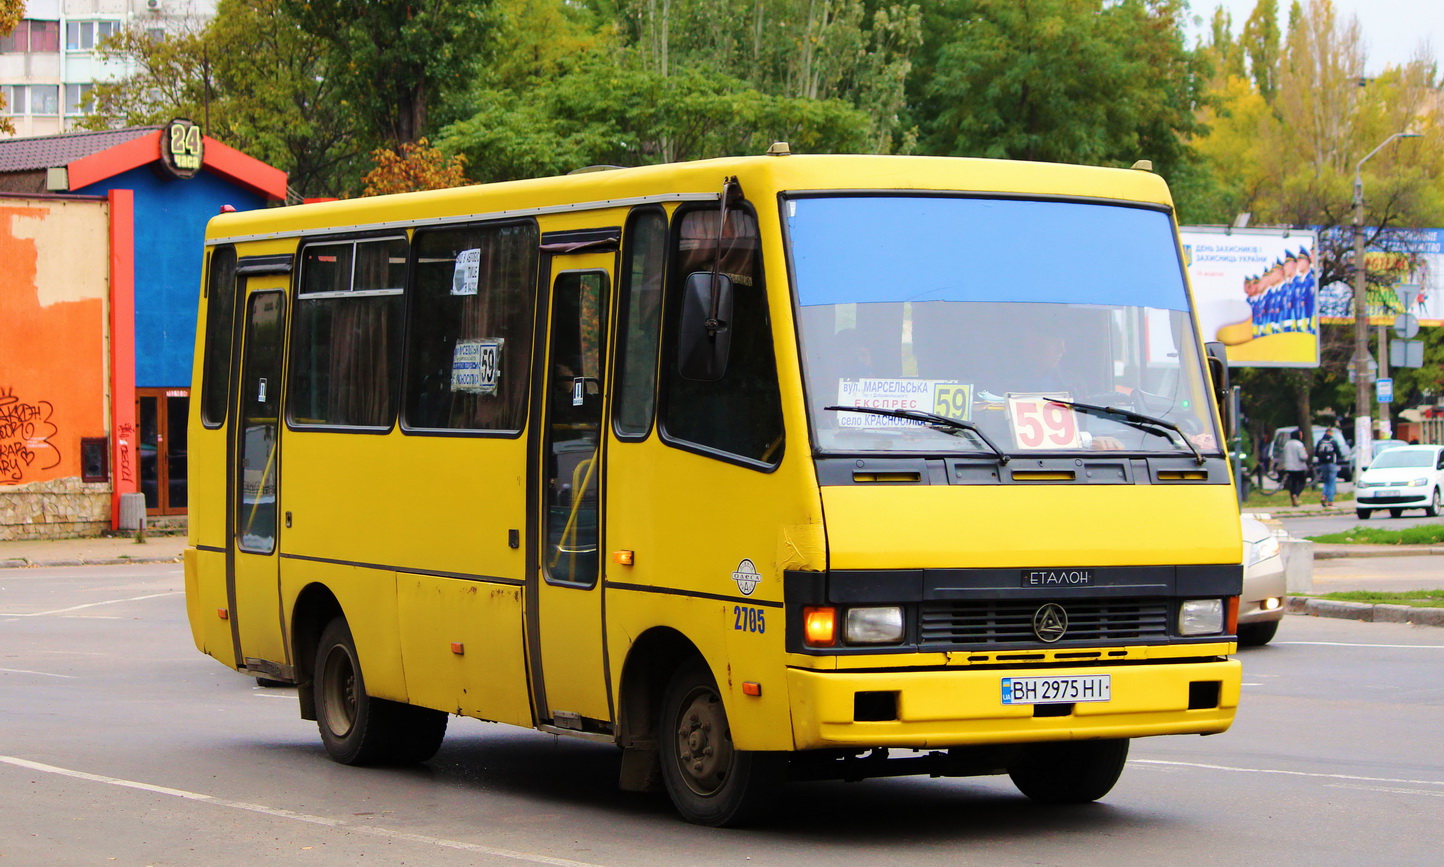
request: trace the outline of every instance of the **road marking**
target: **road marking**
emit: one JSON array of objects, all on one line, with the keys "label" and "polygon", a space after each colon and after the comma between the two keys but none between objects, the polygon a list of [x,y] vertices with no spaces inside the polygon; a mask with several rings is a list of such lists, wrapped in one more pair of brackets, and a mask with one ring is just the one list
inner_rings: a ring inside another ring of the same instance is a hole
[{"label": "road marking", "polygon": [[1327,646],[1350,647],[1396,649],[1444,649],[1444,645],[1414,645],[1392,644],[1373,644],[1342,642],[1309,642],[1287,641],[1277,641],[1273,644],[1280,645],[1303,646]]},{"label": "road marking", "polygon": [[170,596],[182,595],[185,591],[168,591],[168,592],[89,603],[49,611],[25,613],[13,612],[0,612],[0,617],[25,617],[46,616],[71,612],[99,606],[152,599]]},{"label": "road marking", "polygon": [[0,668],[0,672],[11,673],[28,674],[58,678],[69,679],[76,679],[72,676],[27,670]]},{"label": "road marking", "polygon": [[1281,775],[1375,783],[1387,783],[1411,785],[1436,786],[1444,787],[1444,781],[1377,778],[1361,776],[1294,771],[1278,769],[1250,768],[1235,767],[1200,763],[1139,759],[1129,761],[1129,764],[1136,764],[1179,767],[1236,772]]},{"label": "road marking", "polygon": [[341,829],[400,841],[427,844],[521,861],[558,867],[600,867],[595,864],[404,832],[349,823],[343,820],[295,812],[288,810],[226,799],[200,793],[78,771],[7,756],[0,755],[0,762],[35,771],[138,790],[291,820]]},{"label": "road marking", "polygon": [[1394,794],[1419,795],[1438,797],[1444,797],[1444,792],[1439,792],[1424,790],[1377,786],[1355,785],[1339,783],[1327,784],[1328,788],[1336,788]]}]

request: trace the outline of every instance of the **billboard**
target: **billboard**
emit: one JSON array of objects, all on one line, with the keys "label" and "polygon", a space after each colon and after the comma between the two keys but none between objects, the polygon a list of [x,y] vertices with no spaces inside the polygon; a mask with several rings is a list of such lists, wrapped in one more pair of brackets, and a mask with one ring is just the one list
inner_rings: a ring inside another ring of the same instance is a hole
[{"label": "billboard", "polygon": [[1259,367],[1317,367],[1319,363],[1319,289],[1313,266],[1318,237],[1310,230],[1201,228],[1180,227],[1183,252],[1203,339],[1226,344],[1230,366]]},{"label": "billboard", "polygon": [[[1389,231],[1389,251],[1371,249],[1366,252],[1366,261],[1371,277],[1381,282],[1370,284],[1366,296],[1367,313],[1373,325],[1391,325],[1398,314],[1408,312],[1416,316],[1422,326],[1444,326],[1444,229],[1403,229]],[[1344,283],[1333,283],[1321,288],[1319,301],[1320,321],[1329,324],[1349,324],[1353,322],[1353,288]],[[1400,285],[1418,286],[1412,291],[1407,312],[1395,288]]]}]

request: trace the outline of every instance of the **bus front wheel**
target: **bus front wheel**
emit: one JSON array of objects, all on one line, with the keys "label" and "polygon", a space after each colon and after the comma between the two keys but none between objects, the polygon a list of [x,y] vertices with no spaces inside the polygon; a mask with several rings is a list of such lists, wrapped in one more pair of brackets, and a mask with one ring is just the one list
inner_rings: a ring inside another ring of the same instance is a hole
[{"label": "bus front wheel", "polygon": [[1095,801],[1109,792],[1120,776],[1127,758],[1129,743],[1128,739],[1045,743],[1030,745],[1008,769],[1009,776],[1020,791],[1032,800],[1054,804],[1074,804]]},{"label": "bus front wheel", "polygon": [[689,822],[716,827],[740,825],[754,819],[772,803],[780,786],[786,764],[784,754],[735,750],[723,702],[714,680],[702,659],[695,659],[683,665],[671,678],[662,703],[659,735],[663,781],[678,812]]},{"label": "bus front wheel", "polygon": [[322,632],[314,669],[317,726],[328,754],[338,762],[350,765],[423,762],[435,755],[443,740],[447,722],[446,713],[371,697],[367,693],[353,637],[344,618],[337,617]]}]

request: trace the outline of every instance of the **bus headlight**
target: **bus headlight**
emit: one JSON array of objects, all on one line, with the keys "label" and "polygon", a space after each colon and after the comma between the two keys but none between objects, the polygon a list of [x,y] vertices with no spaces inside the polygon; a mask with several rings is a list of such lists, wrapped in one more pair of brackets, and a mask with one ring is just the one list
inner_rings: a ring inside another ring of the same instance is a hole
[{"label": "bus headlight", "polygon": [[903,614],[901,607],[887,607],[853,608],[848,610],[845,621],[844,636],[847,644],[892,644],[901,643],[905,635]]},{"label": "bus headlight", "polygon": [[1178,620],[1178,633],[1186,636],[1222,633],[1224,625],[1224,607],[1221,599],[1185,599],[1180,606]]}]

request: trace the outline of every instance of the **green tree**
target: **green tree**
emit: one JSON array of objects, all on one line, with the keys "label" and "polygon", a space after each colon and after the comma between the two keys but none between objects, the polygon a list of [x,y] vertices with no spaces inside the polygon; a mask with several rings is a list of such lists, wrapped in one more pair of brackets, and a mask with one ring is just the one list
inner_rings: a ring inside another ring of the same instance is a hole
[{"label": "green tree", "polygon": [[788,140],[798,152],[856,151],[866,143],[867,116],[841,100],[816,100],[768,96],[735,79],[686,67],[664,77],[659,71],[647,70],[637,58],[619,65],[613,52],[603,51],[576,60],[575,67],[522,93],[495,89],[475,95],[476,114],[445,129],[438,143],[444,152],[465,154],[472,179],[490,181],[558,174],[583,166],[604,164],[630,166],[729,155],[762,153],[773,140]]},{"label": "green tree", "polygon": [[282,7],[301,29],[324,42],[326,71],[339,96],[356,118],[357,132],[364,141],[393,146],[419,139],[431,131],[431,109],[465,88],[487,38],[489,0],[282,0]]},{"label": "green tree", "polygon": [[203,29],[183,29],[156,40],[139,29],[128,29],[103,41],[100,52],[105,59],[126,61],[135,71],[125,78],[95,85],[93,112],[81,120],[81,127],[93,129],[157,124],[179,115],[197,120],[211,136],[287,172],[292,189],[302,196],[336,195],[354,188],[363,169],[365,151],[354,139],[350,112],[336,93],[335,78],[326,73],[321,42],[297,28],[282,10],[280,0],[220,0],[215,18]]},{"label": "green tree", "polygon": [[923,11],[930,21],[920,61],[921,75],[912,81],[911,100],[922,131],[921,148],[930,153],[1117,165],[1148,157],[1168,177],[1188,161],[1187,137],[1200,130],[1195,116],[1207,69],[1206,62],[1183,46],[1181,31],[1183,4],[1172,0],[933,0]]},{"label": "green tree", "polygon": [[1256,88],[1266,101],[1272,102],[1278,87],[1279,66],[1281,54],[1281,34],[1279,29],[1277,0],[1260,0],[1244,24],[1241,42],[1249,61],[1251,74]]}]

